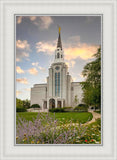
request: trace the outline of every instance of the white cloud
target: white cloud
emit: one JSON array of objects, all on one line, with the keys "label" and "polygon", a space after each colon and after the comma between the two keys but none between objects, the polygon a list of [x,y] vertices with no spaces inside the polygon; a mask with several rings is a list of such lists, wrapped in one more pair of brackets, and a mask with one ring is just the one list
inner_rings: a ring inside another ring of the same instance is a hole
[{"label": "white cloud", "polygon": [[[44,30],[44,29],[48,29],[53,22],[53,20],[52,17],[49,16],[40,16],[40,17],[36,17],[35,20],[33,20],[33,24],[39,27],[40,29]],[[34,19],[34,18],[33,19]]]},{"label": "white cloud", "polygon": [[41,29],[48,29],[51,24],[53,23],[53,19],[49,16],[41,16],[40,18],[41,22],[40,25]]},{"label": "white cloud", "polygon": [[23,57],[24,58],[29,61],[29,57],[28,59],[29,55],[30,50],[31,52],[30,46],[27,40],[22,40],[24,41],[18,40],[16,42],[16,60],[17,62],[22,61]]},{"label": "white cloud", "polygon": [[55,50],[56,47],[55,42],[37,42],[36,45],[37,53],[42,52],[46,53],[47,54],[52,55]]},{"label": "white cloud", "polygon": [[17,89],[16,93],[16,97],[17,96],[22,93],[22,91],[18,91]]},{"label": "white cloud", "polygon": [[38,67],[41,71],[45,71],[46,69],[43,67],[39,66],[39,63],[37,62],[33,62],[32,65]]},{"label": "white cloud", "polygon": [[24,41],[18,40],[16,42],[16,47],[20,49],[25,49],[29,51],[30,50],[30,46],[27,40],[22,40]]},{"label": "white cloud", "polygon": [[37,62],[33,62],[32,65],[38,67],[39,63]]},{"label": "white cloud", "polygon": [[33,75],[37,75],[38,74],[38,70],[35,68],[30,68],[28,71],[29,73]]},{"label": "white cloud", "polygon": [[46,69],[40,66],[38,67],[41,71],[45,71]]},{"label": "white cloud", "polygon": [[31,88],[25,88],[24,90],[29,92],[30,90],[31,92]]},{"label": "white cloud", "polygon": [[20,74],[25,72],[24,71],[24,70],[21,69],[20,66],[17,66],[16,68],[16,72]]},{"label": "white cloud", "polygon": [[27,78],[18,78],[17,80],[16,78],[16,82],[24,84],[28,84],[28,82]]}]

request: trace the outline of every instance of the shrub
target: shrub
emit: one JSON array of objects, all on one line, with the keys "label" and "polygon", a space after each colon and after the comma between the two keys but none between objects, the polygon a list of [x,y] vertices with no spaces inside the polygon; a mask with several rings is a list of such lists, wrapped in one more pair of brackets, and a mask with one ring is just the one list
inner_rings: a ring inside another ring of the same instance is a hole
[{"label": "shrub", "polygon": [[83,112],[87,112],[88,110],[88,108],[86,107],[80,106],[76,106],[74,109],[74,111]]},{"label": "shrub", "polygon": [[80,104],[77,106],[81,107],[85,107],[88,108],[88,105],[84,104]]},{"label": "shrub", "polygon": [[54,109],[49,109],[49,112],[65,112],[64,109],[65,108],[52,108]]},{"label": "shrub", "polygon": [[17,107],[16,110],[16,112],[26,112],[27,111],[26,108],[21,107]]},{"label": "shrub", "polygon": [[30,107],[33,108],[40,108],[40,105],[38,104],[34,104]]},{"label": "shrub", "polygon": [[[76,124],[75,127],[71,122],[68,127],[63,125],[59,126],[59,124],[55,117],[50,117],[49,114],[45,115],[45,117],[44,119],[40,113],[39,113],[37,117],[33,122],[29,121],[26,121],[26,120],[19,117],[17,126],[16,131],[16,135],[17,135],[16,139],[16,143],[19,144],[72,144],[79,143],[79,140],[85,135],[87,128],[87,126],[81,126],[80,124]],[[46,121],[47,123],[47,124],[45,123]]]},{"label": "shrub", "polygon": [[66,111],[73,111],[73,107],[64,107],[63,109]]}]

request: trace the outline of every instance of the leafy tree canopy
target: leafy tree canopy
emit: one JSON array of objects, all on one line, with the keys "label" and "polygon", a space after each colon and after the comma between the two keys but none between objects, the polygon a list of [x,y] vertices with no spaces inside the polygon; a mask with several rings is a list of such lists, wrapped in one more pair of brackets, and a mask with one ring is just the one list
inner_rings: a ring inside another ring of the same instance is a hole
[{"label": "leafy tree canopy", "polygon": [[96,54],[94,54],[95,60],[85,65],[84,69],[83,70],[82,75],[86,78],[85,82],[82,82],[82,85],[84,93],[84,99],[83,99],[86,104],[96,106],[100,106],[101,104],[101,48],[98,48],[98,50]]}]

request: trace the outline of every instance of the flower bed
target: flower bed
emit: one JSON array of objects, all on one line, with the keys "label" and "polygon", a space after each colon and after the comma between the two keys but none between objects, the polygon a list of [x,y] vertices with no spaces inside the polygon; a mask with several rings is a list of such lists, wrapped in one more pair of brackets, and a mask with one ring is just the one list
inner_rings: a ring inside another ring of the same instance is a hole
[{"label": "flower bed", "polygon": [[29,121],[23,120],[19,117],[17,128],[16,143],[19,144],[84,144],[92,144],[100,143],[100,132],[101,128],[100,126],[100,122],[98,121],[92,125],[87,126],[77,123],[72,123],[72,121],[67,122],[65,123],[61,123],[55,119],[55,117],[50,117],[47,113],[44,117],[40,114],[38,114],[37,118],[32,121]]}]

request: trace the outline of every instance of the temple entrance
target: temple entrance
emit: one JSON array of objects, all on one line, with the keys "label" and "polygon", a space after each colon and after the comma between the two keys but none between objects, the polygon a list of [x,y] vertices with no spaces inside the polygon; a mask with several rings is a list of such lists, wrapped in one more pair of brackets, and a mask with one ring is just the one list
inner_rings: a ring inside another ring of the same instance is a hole
[{"label": "temple entrance", "polygon": [[57,108],[61,108],[61,101],[58,101]]},{"label": "temple entrance", "polygon": [[49,107],[50,109],[55,108],[55,100],[54,99],[50,99],[49,102]]}]

